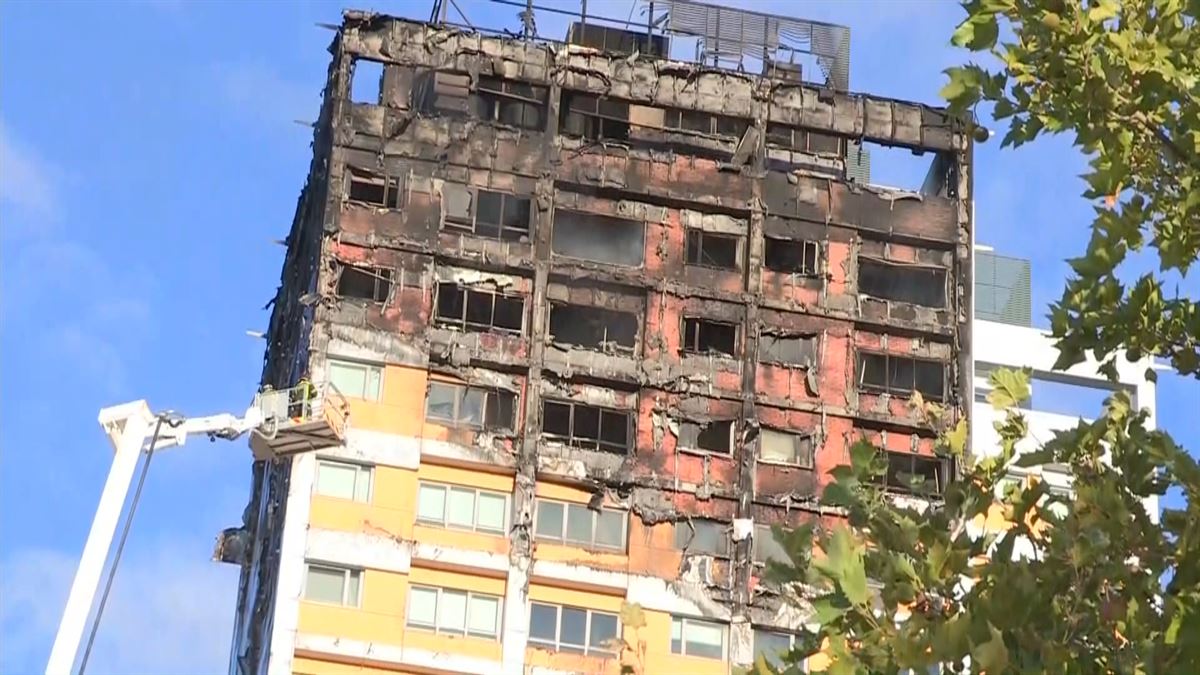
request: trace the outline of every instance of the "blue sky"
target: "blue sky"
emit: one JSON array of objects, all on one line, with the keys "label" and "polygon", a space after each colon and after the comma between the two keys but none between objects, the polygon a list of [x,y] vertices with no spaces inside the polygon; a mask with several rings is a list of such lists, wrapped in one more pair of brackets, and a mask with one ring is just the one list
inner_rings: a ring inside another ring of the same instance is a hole
[{"label": "blue sky", "polygon": [[[313,24],[339,22],[338,3],[165,2],[136,4],[76,3],[56,16],[31,1],[0,5],[0,389],[0,673],[41,672],[112,454],[95,418],[103,406],[145,397],[153,407],[197,415],[244,410],[257,385],[264,343],[244,332],[265,329],[284,251],[272,241],[286,235],[308,163],[310,132],[293,121],[315,119],[327,63],[330,32]],[[239,522],[249,489],[250,457],[246,444],[195,442],[157,456],[89,671],[93,673],[211,673],[225,668],[235,596],[237,570],[208,561],[215,533]],[[1033,259],[1035,308],[1056,297],[1066,269],[1062,259],[1083,250],[1091,210],[1079,197],[1084,162],[1064,137],[1001,153],[996,142],[978,148],[976,181],[979,240],[1004,253]],[[852,26],[851,88],[935,103],[943,69],[964,57],[945,45],[961,12],[953,2],[779,1],[729,3],[777,13],[804,7],[803,16]],[[1200,386],[1171,376],[1159,379],[1160,424],[1191,449],[1200,448],[1195,412]],[[460,1],[475,22],[514,27],[516,8]],[[882,183],[905,180],[904,156],[877,157],[874,176]],[[426,18],[430,2],[373,2],[380,11]],[[630,0],[590,0],[591,12],[628,16]],[[545,15],[537,23],[546,35],[564,35],[562,21]],[[1195,298],[1200,288],[1194,275],[1185,288]]]}]

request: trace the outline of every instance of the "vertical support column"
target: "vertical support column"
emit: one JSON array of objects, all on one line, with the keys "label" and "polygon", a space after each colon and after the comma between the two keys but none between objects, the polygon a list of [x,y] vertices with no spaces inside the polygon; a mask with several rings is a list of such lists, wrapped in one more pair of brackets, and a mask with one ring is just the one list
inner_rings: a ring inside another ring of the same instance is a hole
[{"label": "vertical support column", "polygon": [[534,278],[528,334],[530,348],[525,395],[525,422],[518,453],[513,495],[510,558],[505,597],[502,659],[504,675],[521,675],[525,671],[524,662],[529,620],[528,586],[533,564],[533,518],[538,458],[537,448],[542,426],[540,396],[548,322],[547,288],[551,261],[551,236],[553,223],[557,146],[556,142],[561,92],[561,86],[554,80],[548,92],[547,114],[541,158],[542,172],[535,189]]},{"label": "vertical support column", "polygon": [[[87,619],[91,612],[100,578],[109,553],[117,524],[125,503],[136,466],[154,419],[144,401],[130,404],[130,412],[125,418],[118,437],[114,439],[115,453],[97,508],[47,664],[46,675],[68,675],[72,672]],[[106,420],[102,410],[100,424],[117,423],[112,420]]]},{"label": "vertical support column", "polygon": [[292,459],[281,539],[277,561],[277,573],[268,670],[268,675],[287,675],[291,673],[298,627],[300,595],[303,587],[304,560],[313,485],[315,481],[317,464],[315,454],[303,453]]}]

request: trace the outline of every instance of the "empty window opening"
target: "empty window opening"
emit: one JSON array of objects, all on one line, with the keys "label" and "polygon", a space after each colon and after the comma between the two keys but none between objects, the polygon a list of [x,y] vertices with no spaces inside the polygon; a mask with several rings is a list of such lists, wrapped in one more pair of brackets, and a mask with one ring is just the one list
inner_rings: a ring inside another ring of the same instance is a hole
[{"label": "empty window opening", "polygon": [[732,438],[735,424],[730,420],[710,422],[706,424],[687,421],[680,422],[679,443],[681,447],[723,454],[731,454],[733,445]]},{"label": "empty window opening", "polygon": [[336,294],[341,297],[363,299],[381,303],[386,301],[391,291],[393,275],[393,270],[369,267],[359,267],[346,264],[342,264],[339,274],[336,289]]},{"label": "empty window opening", "polygon": [[725,523],[713,520],[699,519],[693,519],[689,521],[679,521],[674,524],[674,537],[676,548],[694,554],[700,554],[724,557],[729,555],[729,534]]},{"label": "empty window opening", "polygon": [[917,304],[937,308],[946,307],[946,270],[939,268],[891,264],[869,258],[859,258],[859,292],[877,298]]},{"label": "empty window opening", "polygon": [[764,461],[788,464],[808,468],[813,468],[815,451],[813,437],[809,435],[784,432],[764,427],[760,429],[759,440],[759,459]]},{"label": "empty window opening", "polygon": [[384,71],[384,63],[363,59],[354,59],[352,67],[350,98],[351,102],[380,105]]},{"label": "empty window opening", "polygon": [[793,240],[769,237],[765,237],[764,244],[764,265],[770,270],[779,272],[797,274],[805,276],[815,276],[819,274],[820,250],[818,242],[806,240]]},{"label": "empty window opening", "polygon": [[755,524],[752,546],[753,561],[760,563],[771,561],[787,564],[790,560],[783,545],[777,537],[772,527],[764,524]]},{"label": "empty window opening", "polygon": [[610,657],[615,654],[618,637],[618,615],[587,609],[535,602],[530,606],[529,642],[530,646],[545,648],[553,651]]},{"label": "empty window opening", "polygon": [[888,467],[884,479],[884,484],[887,488],[902,492],[916,494],[943,494],[949,475],[949,466],[947,461],[940,458],[893,452],[887,452]]},{"label": "empty window opening", "polygon": [[719,135],[740,139],[746,132],[750,124],[749,120],[734,117],[715,115],[698,111],[678,109],[665,109],[663,117],[663,125],[665,129],[687,131],[708,135]]},{"label": "empty window opening", "polygon": [[906,396],[918,390],[926,400],[937,401],[945,400],[946,363],[938,361],[933,361],[889,354],[859,353],[859,380],[860,388],[871,391],[877,391]]},{"label": "empty window opening", "polygon": [[441,424],[500,431],[514,429],[515,394],[506,391],[480,388],[446,382],[430,381],[428,388],[425,419]]},{"label": "empty window opening", "polygon": [[725,269],[737,269],[740,239],[736,236],[719,234],[697,230],[688,230],[686,242],[686,264],[704,266]]},{"label": "empty window opening", "polygon": [[644,254],[644,223],[614,217],[555,210],[552,237],[552,250],[556,254],[604,263],[629,266],[641,266]]},{"label": "empty window opening", "polygon": [[550,307],[549,330],[552,341],[593,349],[632,352],[635,348],[638,331],[638,320],[635,314],[595,307],[563,304],[555,304]]},{"label": "empty window opening", "polygon": [[817,345],[817,336],[785,336],[765,333],[760,335],[759,346],[759,362],[776,363],[792,366],[811,367],[816,363]]},{"label": "empty window opening", "polygon": [[402,201],[402,194],[401,181],[396,177],[389,177],[358,169],[351,168],[348,172],[349,181],[348,192],[348,200],[355,202],[390,209],[400,209]]},{"label": "empty window opening", "polygon": [[837,136],[813,132],[782,124],[771,123],[767,124],[767,145],[817,155],[835,157],[841,157],[845,155],[845,139]]},{"label": "empty window opening", "polygon": [[685,353],[707,354],[714,353],[730,356],[734,356],[736,351],[737,329],[737,324],[718,322],[700,318],[684,317],[683,322],[682,348]]},{"label": "empty window opening", "polygon": [[486,238],[507,241],[518,241],[530,238],[531,200],[525,197],[479,189],[473,190],[460,185],[447,183],[442,186],[442,205],[444,216],[444,229]]},{"label": "empty window opening", "polygon": [[561,441],[574,447],[626,454],[630,444],[630,416],[628,412],[593,406],[575,402],[543,400],[543,436]]},{"label": "empty window opening", "polygon": [[630,125],[630,107],[628,103],[590,95],[564,92],[563,112],[559,130],[565,134],[595,140],[605,139],[612,140],[628,140]]},{"label": "empty window opening", "polygon": [[538,539],[585,547],[626,551],[626,531],[629,512],[610,509],[591,510],[586,504],[574,504],[540,499],[536,500],[535,534]]},{"label": "empty window opening", "polygon": [[406,625],[412,628],[427,630],[442,634],[494,639],[498,637],[501,620],[502,598],[479,593],[444,588],[413,585],[409,590],[408,606],[406,614]]},{"label": "empty window opening", "polygon": [[546,88],[516,81],[484,76],[479,78],[475,97],[477,114],[482,119],[497,121],[507,125],[529,130],[540,130],[544,127],[547,96]]},{"label": "empty window opening", "polygon": [[451,282],[438,282],[436,320],[441,325],[457,327],[466,331],[483,332],[494,331],[518,334],[522,332],[524,312],[524,298],[504,295],[490,291],[470,289]]}]

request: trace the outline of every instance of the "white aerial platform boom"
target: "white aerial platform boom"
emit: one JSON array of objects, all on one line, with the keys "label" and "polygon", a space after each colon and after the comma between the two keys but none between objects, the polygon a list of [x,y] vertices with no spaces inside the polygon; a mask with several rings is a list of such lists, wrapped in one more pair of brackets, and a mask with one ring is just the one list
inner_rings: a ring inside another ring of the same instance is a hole
[{"label": "white aerial platform boom", "polygon": [[308,385],[286,390],[267,390],[256,395],[253,403],[241,417],[225,414],[190,419],[171,412],[154,415],[144,399],[100,410],[99,421],[115,450],[114,456],[46,668],[46,675],[71,675],[84,631],[140,455],[184,444],[189,436],[203,435],[211,439],[234,440],[249,431],[251,448],[256,459],[265,460],[340,445],[344,436],[347,404],[332,385]]}]

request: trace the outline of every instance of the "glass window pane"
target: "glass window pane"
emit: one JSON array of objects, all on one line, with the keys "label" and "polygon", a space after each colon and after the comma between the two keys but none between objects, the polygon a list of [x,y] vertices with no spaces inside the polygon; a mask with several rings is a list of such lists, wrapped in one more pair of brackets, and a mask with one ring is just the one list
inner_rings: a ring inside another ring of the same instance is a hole
[{"label": "glass window pane", "polygon": [[552,502],[540,501],[537,506],[536,536],[555,539],[561,539],[563,535],[564,508],[562,504]]},{"label": "glass window pane", "polygon": [[533,603],[531,607],[529,638],[531,642],[539,642],[552,645],[556,643],[557,627],[557,610],[556,606]]},{"label": "glass window pane", "polygon": [[477,389],[468,389],[465,393],[460,409],[458,419],[460,422],[474,426],[482,426],[483,422],[485,392]]},{"label": "glass window pane", "polygon": [[478,497],[478,510],[477,525],[478,529],[499,532],[503,532],[507,513],[507,502],[504,494],[480,493]]},{"label": "glass window pane", "polygon": [[447,506],[447,524],[455,526],[469,528],[474,528],[475,504],[475,491],[456,488],[450,488]]},{"label": "glass window pane", "polygon": [[348,586],[346,591],[345,600],[346,604],[352,606],[359,606],[360,581],[361,573],[359,570],[349,570],[347,577]]},{"label": "glass window pane", "polygon": [[580,652],[587,643],[586,635],[587,619],[587,611],[580,609],[565,607],[561,609],[559,645],[567,651],[575,651],[564,648],[573,647]]},{"label": "glass window pane", "polygon": [[460,633],[464,633],[466,621],[466,608],[467,596],[466,592],[442,590],[438,605],[438,619],[437,626],[439,631],[444,631]]},{"label": "glass window pane", "polygon": [[366,383],[367,369],[360,365],[330,361],[328,365],[329,375],[329,380],[339,392],[346,396],[358,398],[363,398],[366,391]]},{"label": "glass window pane", "polygon": [[474,596],[470,598],[467,628],[470,634],[483,637],[493,637],[497,635],[499,599],[494,597],[484,596]]},{"label": "glass window pane", "polygon": [[372,367],[367,369],[367,375],[363,398],[375,401],[379,400],[380,389],[381,385],[381,369]]},{"label": "glass window pane", "polygon": [[590,544],[592,537],[592,524],[593,512],[585,506],[572,504],[568,506],[567,517],[567,526],[566,537],[568,541]]},{"label": "glass window pane", "polygon": [[461,388],[456,386],[443,383],[431,382],[429,386],[426,418],[445,421],[454,421],[455,403]]},{"label": "glass window pane", "polygon": [[370,492],[372,473],[372,469],[368,467],[358,467],[356,474],[356,478],[354,492],[354,500],[366,503],[370,501]]},{"label": "glass window pane", "polygon": [[625,546],[624,528],[626,520],[626,512],[619,511],[602,510],[597,517],[595,543],[601,546],[624,550]]},{"label": "glass window pane", "polygon": [[343,604],[343,587],[345,575],[344,570],[339,569],[314,566],[308,567],[305,589],[305,598],[313,601],[339,604]]},{"label": "glass window pane", "polygon": [[407,624],[431,627],[436,626],[437,593],[435,589],[415,587],[410,588]]},{"label": "glass window pane", "polygon": [[443,524],[445,520],[445,487],[420,484],[418,498],[418,520],[432,523]]},{"label": "glass window pane", "polygon": [[722,626],[705,622],[689,621],[686,628],[686,651],[688,655],[719,659],[723,657],[723,647],[724,631]]},{"label": "glass window pane", "polygon": [[682,654],[682,620],[678,618],[672,617],[671,634],[671,652],[674,654]]},{"label": "glass window pane", "polygon": [[617,616],[615,615],[593,612],[591,618],[591,624],[589,638],[589,648],[610,651],[616,651],[609,642],[617,637]]},{"label": "glass window pane", "polygon": [[323,461],[318,463],[317,480],[317,494],[346,499],[353,499],[355,494],[355,485],[357,470],[355,466]]},{"label": "glass window pane", "polygon": [[791,650],[789,635],[767,631],[756,631],[754,633],[754,657],[756,662],[760,655],[764,656],[768,663],[777,667],[781,666],[781,655]]}]

